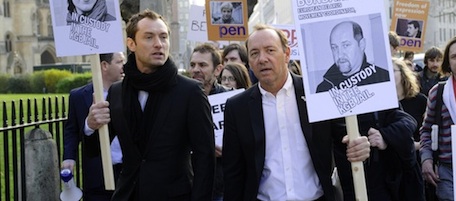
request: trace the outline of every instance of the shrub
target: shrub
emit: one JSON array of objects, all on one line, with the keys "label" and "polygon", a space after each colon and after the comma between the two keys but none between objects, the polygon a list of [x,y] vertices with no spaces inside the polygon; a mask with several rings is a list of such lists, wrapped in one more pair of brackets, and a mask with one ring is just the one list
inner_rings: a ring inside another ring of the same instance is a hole
[{"label": "shrub", "polygon": [[83,74],[73,74],[73,76],[65,78],[59,81],[56,86],[56,92],[59,93],[69,93],[71,89],[73,89],[85,85],[91,81],[92,77],[91,73],[85,73]]},{"label": "shrub", "polygon": [[7,88],[7,92],[10,93],[30,93],[31,89],[29,79],[30,81],[30,75],[28,74],[23,74],[25,75],[20,75],[11,77],[8,81]]},{"label": "shrub", "polygon": [[7,93],[8,89],[8,80],[9,80],[11,76],[8,74],[0,74],[0,93]]},{"label": "shrub", "polygon": [[31,92],[34,93],[43,93],[46,91],[44,91],[46,86],[45,83],[44,72],[46,71],[38,71],[33,73],[30,80],[31,86]]},{"label": "shrub", "polygon": [[70,73],[72,72],[59,70],[53,69],[49,70],[46,70],[44,73],[44,80],[46,88],[48,93],[55,93],[56,91],[56,86],[59,81],[67,77],[69,77],[73,74]]}]

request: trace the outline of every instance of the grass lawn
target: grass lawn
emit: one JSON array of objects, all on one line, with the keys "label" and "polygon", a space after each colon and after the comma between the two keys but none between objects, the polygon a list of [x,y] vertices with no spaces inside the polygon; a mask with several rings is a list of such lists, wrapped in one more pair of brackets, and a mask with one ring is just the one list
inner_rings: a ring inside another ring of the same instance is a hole
[{"label": "grass lawn", "polygon": [[[68,94],[0,94],[0,128],[4,128],[4,108],[6,105],[6,119],[9,127],[14,123],[17,124],[21,123],[18,120],[14,121],[11,118],[12,112],[15,111],[16,113],[16,119],[19,119],[19,101],[23,99],[23,106],[25,110],[27,106],[27,100],[30,99],[31,103],[32,112],[31,114],[33,123],[35,117],[32,115],[36,115],[33,109],[35,108],[33,99],[37,99],[38,116],[39,120],[42,120],[42,106],[43,98],[45,98],[46,108],[48,108],[48,98],[51,98],[52,115],[55,119],[55,105],[54,103],[57,96],[59,104],[59,117],[62,117],[62,97],[66,98],[65,99],[65,108],[64,109],[66,113],[68,109]],[[0,196],[0,200],[6,200],[5,185],[5,164],[8,164],[9,168],[9,173],[10,183],[13,183],[13,171],[12,173],[13,166],[12,157],[13,159],[12,150],[12,138],[16,137],[18,145],[18,150],[22,149],[19,144],[19,135],[15,136],[12,135],[13,132],[7,131],[9,148],[8,153],[4,153],[3,147],[5,146],[4,137],[5,133],[3,132],[0,133],[0,183],[1,189]],[[48,130],[48,124],[45,124],[40,126],[43,130]],[[27,117],[28,113],[24,110],[24,121],[27,121]],[[13,187],[10,187],[10,195],[13,196]],[[8,154],[9,160],[5,162],[5,154]],[[32,127],[25,129],[25,133],[34,128]],[[15,108],[12,107],[13,100],[16,103]],[[20,157],[19,152],[18,153],[18,157]],[[48,116],[46,114],[46,119]],[[16,132],[19,134],[19,131]],[[17,200],[12,198],[10,199]]]}]

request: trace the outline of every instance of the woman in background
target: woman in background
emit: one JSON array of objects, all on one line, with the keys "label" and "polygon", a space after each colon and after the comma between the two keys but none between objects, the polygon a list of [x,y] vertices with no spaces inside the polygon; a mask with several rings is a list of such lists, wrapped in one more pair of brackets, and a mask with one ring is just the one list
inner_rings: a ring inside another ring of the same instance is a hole
[{"label": "woman in background", "polygon": [[[422,124],[427,102],[427,98],[424,94],[420,93],[420,90],[416,75],[414,73],[407,65],[402,59],[393,58],[393,63],[397,94],[398,99],[403,110],[412,116],[417,122],[417,128],[413,135],[415,143],[415,150],[419,151],[420,143],[419,128]],[[420,161],[420,157],[417,157],[418,162]]]},{"label": "woman in background", "polygon": [[221,73],[221,84],[225,87],[231,89],[237,89],[242,88],[247,89],[252,85],[250,79],[247,69],[243,64],[236,63],[230,62],[225,65]]}]

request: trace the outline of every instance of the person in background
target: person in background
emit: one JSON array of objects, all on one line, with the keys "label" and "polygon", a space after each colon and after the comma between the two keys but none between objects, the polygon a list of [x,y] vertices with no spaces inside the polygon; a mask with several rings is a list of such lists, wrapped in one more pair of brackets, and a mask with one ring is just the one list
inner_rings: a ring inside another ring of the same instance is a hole
[{"label": "person in background", "polygon": [[403,110],[412,116],[416,121],[418,125],[413,135],[415,142],[415,149],[417,152],[417,159],[420,163],[419,153],[420,141],[419,128],[422,124],[426,107],[427,98],[425,94],[420,93],[420,90],[416,75],[414,73],[406,64],[404,61],[396,58],[393,59],[393,64],[395,79],[397,95],[398,99]]},{"label": "person in background", "polygon": [[443,53],[439,48],[435,47],[432,47],[426,51],[425,54],[424,61],[425,65],[424,70],[420,72],[418,76],[420,85],[420,92],[426,95],[428,95],[430,89],[436,84],[440,81],[444,81],[448,78],[443,72],[442,74],[442,69],[441,64],[442,66]]},{"label": "person in background", "polygon": [[[78,149],[80,141],[82,144],[82,166],[83,188],[83,199],[86,201],[110,201],[113,192],[105,190],[99,138],[98,132],[87,127],[87,120],[89,109],[93,102],[93,84],[91,83],[84,86],[74,89],[70,91],[69,100],[68,118],[65,124],[64,131],[64,150],[63,161],[61,167],[64,169],[71,169],[74,173],[77,158],[79,150]],[[108,90],[113,83],[123,78],[123,66],[125,59],[123,52],[114,52],[116,53],[100,54],[100,64],[102,75],[104,97],[106,98]],[[122,155],[116,137],[111,146],[111,152],[114,174],[118,175],[120,171],[122,162]]]},{"label": "person in background", "polygon": [[[422,165],[422,172],[425,179],[428,183],[436,187],[435,193],[440,201],[450,201],[454,200],[453,174],[452,157],[452,151],[451,130],[451,126],[453,126],[456,121],[456,103],[455,99],[456,69],[456,36],[447,43],[443,56],[442,71],[445,73],[451,73],[451,77],[446,82],[443,88],[442,97],[437,97],[439,84],[433,86],[430,90],[427,102],[427,106],[425,116],[422,127],[420,128],[421,142],[421,146],[420,150]],[[432,125],[438,125],[438,139],[433,139],[432,140],[431,133],[433,132]],[[434,140],[438,140],[438,149],[435,156],[431,145]],[[437,102],[438,99],[442,100],[441,109],[437,114],[436,108]],[[441,119],[441,123],[439,126],[436,121],[437,117]],[[436,116],[440,112],[440,117]]]},{"label": "person in background", "polygon": [[[335,197],[333,187],[331,183],[332,163],[332,153],[331,124],[327,121],[310,124],[307,116],[302,77],[289,73],[288,66],[290,54],[287,38],[281,30],[269,26],[258,24],[249,36],[246,42],[249,56],[249,63],[259,80],[258,84],[235,96],[228,99],[226,103],[224,117],[225,125],[223,139],[223,169],[225,188],[224,201],[290,200],[322,200],[333,201]],[[366,137],[361,137],[351,140],[347,148],[346,157],[351,161],[362,161],[369,157],[369,144]],[[344,138],[343,142],[348,143],[348,138]]]},{"label": "person in background", "polygon": [[230,89],[237,89],[241,88],[248,89],[252,85],[249,77],[247,69],[243,64],[235,63],[229,63],[224,66],[224,67],[221,74],[221,79],[222,85]]},{"label": "person in background", "polygon": [[223,67],[220,54],[217,49],[215,49],[213,45],[205,43],[194,48],[190,60],[190,76],[194,79],[200,81],[203,85],[205,94],[210,95],[218,93],[225,92],[226,90],[222,85],[218,84],[217,79]]},{"label": "person in background", "polygon": [[232,62],[240,63],[244,65],[247,69],[252,83],[253,84],[257,83],[258,81],[248,63],[248,59],[247,50],[243,45],[233,43],[224,48],[222,55],[223,60],[223,64],[226,64]]},{"label": "person in background", "polygon": [[210,105],[200,83],[178,74],[177,66],[169,56],[170,40],[170,28],[162,16],[147,9],[132,16],[126,26],[127,39],[126,43],[128,48],[131,52],[128,57],[128,61],[124,66],[125,77],[122,82],[118,82],[112,85],[108,94],[107,101],[96,103],[91,106],[88,121],[88,126],[93,129],[97,129],[104,125],[109,123],[110,133],[117,133],[123,154],[123,168],[118,181],[111,201],[142,200],[167,200],[186,201],[190,200],[207,201],[211,200],[215,163],[214,133]]},{"label": "person in background", "polygon": [[88,17],[92,19],[97,20],[102,22],[109,21],[115,21],[116,19],[114,16],[110,15],[107,11],[106,0],[68,0],[68,5],[67,24],[76,23],[80,23],[74,20],[75,16],[72,15],[80,15]]},{"label": "person in background", "polygon": [[400,36],[398,36],[396,32],[392,31],[390,31],[388,32],[389,42],[390,46],[391,56],[394,57],[396,56],[398,51],[398,47],[400,46]]},{"label": "person in background", "polygon": [[416,54],[412,51],[405,51],[403,59],[404,61],[409,62],[412,64],[412,68],[414,72],[419,72],[423,71],[423,67],[419,65],[414,62],[414,54]]},{"label": "person in background", "polygon": [[295,60],[290,60],[290,62],[288,64],[288,68],[290,71],[291,72],[297,75],[302,75],[301,67],[299,63],[299,61]]},{"label": "person in background", "polygon": [[[203,83],[204,89],[204,93],[207,95],[211,95],[226,92],[227,90],[222,85],[218,84],[217,79],[223,67],[221,57],[218,50],[212,45],[207,43],[195,47],[191,56],[190,63],[190,74],[192,78],[199,81]],[[222,148],[216,145],[215,146],[216,165],[215,172],[215,177],[213,189],[212,194],[212,201],[223,201],[223,185],[222,160]]]}]

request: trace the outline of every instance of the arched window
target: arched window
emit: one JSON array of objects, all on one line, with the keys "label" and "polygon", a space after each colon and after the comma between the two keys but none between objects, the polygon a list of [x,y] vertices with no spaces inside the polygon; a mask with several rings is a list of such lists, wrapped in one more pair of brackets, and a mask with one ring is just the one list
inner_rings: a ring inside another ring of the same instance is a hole
[{"label": "arched window", "polygon": [[7,34],[5,40],[5,49],[7,53],[11,52],[12,50],[12,38],[10,34]]}]

